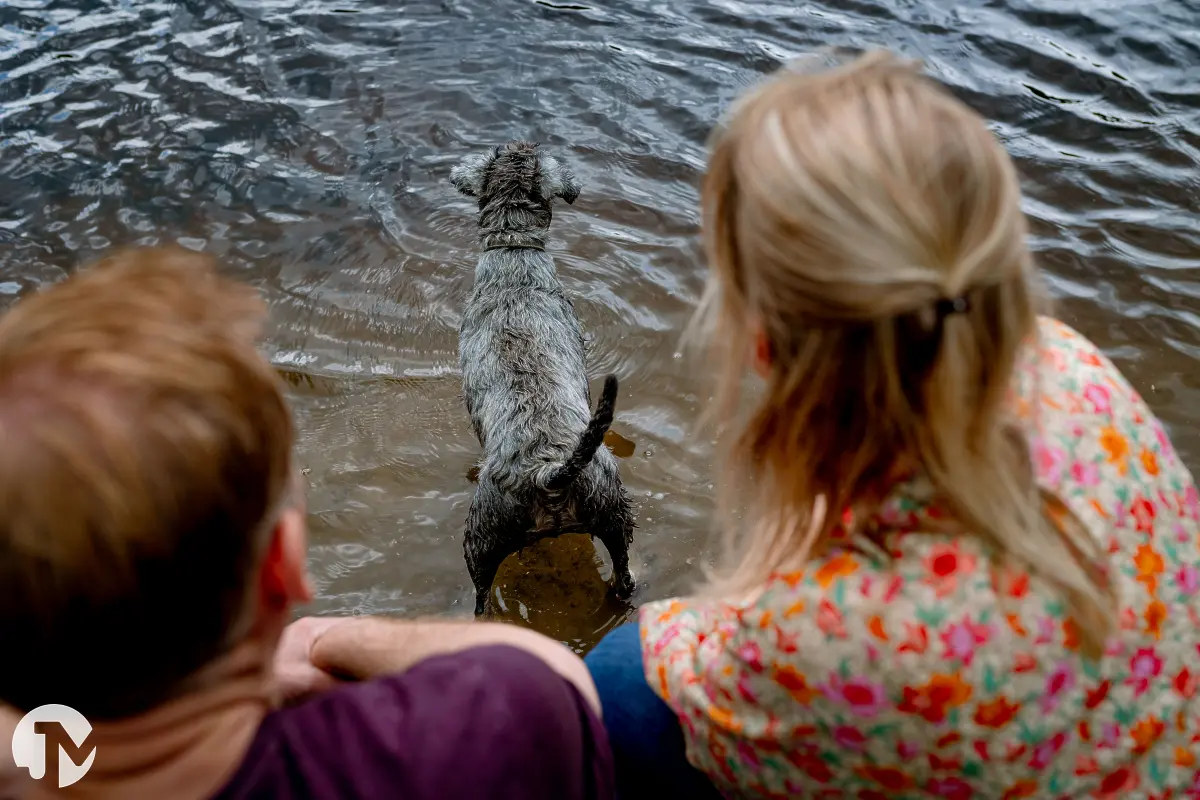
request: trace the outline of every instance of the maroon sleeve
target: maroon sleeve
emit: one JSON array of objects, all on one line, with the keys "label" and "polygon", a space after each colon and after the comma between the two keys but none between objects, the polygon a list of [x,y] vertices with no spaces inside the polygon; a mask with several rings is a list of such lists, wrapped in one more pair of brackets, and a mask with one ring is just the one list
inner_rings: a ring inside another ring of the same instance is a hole
[{"label": "maroon sleeve", "polygon": [[611,800],[615,795],[612,757],[602,724],[576,689],[541,660],[521,650],[504,646],[487,646],[422,661],[405,673],[339,688],[295,708],[277,712],[267,719],[244,763],[222,797],[345,798],[349,800],[421,800],[547,798],[558,800]]}]

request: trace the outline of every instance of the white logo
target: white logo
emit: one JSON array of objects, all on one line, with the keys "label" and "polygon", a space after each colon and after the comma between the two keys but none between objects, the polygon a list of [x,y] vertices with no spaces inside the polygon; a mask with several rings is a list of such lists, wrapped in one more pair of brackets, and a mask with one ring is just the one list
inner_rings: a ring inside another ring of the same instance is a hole
[{"label": "white logo", "polygon": [[77,782],[91,769],[97,750],[93,747],[85,753],[84,746],[93,728],[86,718],[73,708],[59,704],[48,704],[33,709],[18,722],[12,738],[12,752],[16,766],[27,768],[32,779],[40,780],[46,777],[47,762],[54,759],[58,766],[58,788],[65,788]]}]

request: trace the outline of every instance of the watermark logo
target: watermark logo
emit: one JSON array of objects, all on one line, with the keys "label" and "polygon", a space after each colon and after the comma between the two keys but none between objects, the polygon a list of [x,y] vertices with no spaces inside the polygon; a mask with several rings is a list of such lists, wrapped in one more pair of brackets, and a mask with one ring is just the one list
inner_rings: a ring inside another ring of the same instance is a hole
[{"label": "watermark logo", "polygon": [[85,749],[92,727],[85,717],[73,708],[59,704],[48,704],[33,709],[18,722],[12,738],[12,754],[17,767],[27,768],[32,779],[41,780],[47,777],[48,767],[50,772],[57,775],[57,788],[65,788],[79,781],[92,768],[97,748]]}]

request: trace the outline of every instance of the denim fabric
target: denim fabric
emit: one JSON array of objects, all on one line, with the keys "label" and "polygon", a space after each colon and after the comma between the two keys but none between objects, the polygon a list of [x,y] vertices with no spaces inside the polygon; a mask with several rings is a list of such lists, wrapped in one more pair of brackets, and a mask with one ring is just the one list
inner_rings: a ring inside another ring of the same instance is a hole
[{"label": "denim fabric", "polygon": [[647,684],[643,672],[638,624],[634,622],[625,624],[609,632],[584,659],[598,690],[615,763],[619,798],[625,800],[684,798],[699,800],[718,800],[721,796],[705,776],[690,765],[686,757],[684,739],[678,718]]}]

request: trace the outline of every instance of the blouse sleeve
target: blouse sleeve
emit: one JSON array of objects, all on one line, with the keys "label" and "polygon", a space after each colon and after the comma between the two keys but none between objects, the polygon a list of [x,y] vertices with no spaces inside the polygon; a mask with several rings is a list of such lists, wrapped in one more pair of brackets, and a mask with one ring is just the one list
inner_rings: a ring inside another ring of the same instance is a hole
[{"label": "blouse sleeve", "polygon": [[740,615],[738,608],[726,603],[696,599],[671,599],[645,605],[640,612],[643,664],[647,681],[652,688],[685,722],[698,716],[723,716],[722,705],[707,677],[709,672],[719,663],[729,641],[734,636]]}]

